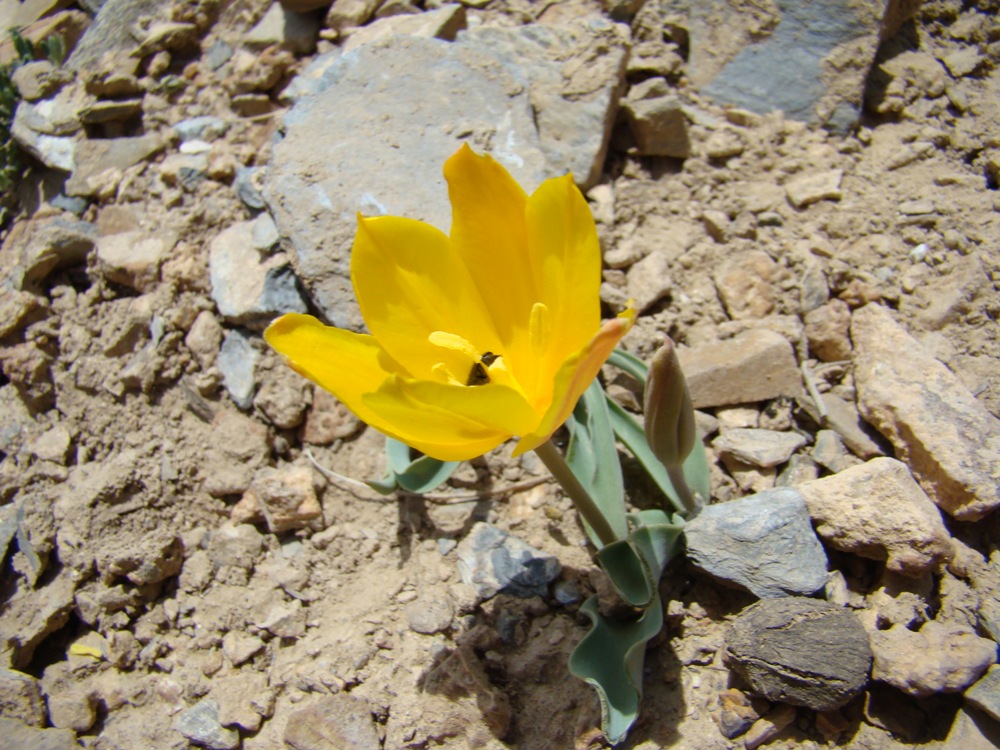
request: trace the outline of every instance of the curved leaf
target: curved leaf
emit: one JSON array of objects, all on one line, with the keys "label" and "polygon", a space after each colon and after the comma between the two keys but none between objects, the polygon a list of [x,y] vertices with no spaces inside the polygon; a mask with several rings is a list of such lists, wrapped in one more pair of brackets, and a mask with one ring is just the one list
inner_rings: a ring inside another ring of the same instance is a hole
[{"label": "curved leaf", "polygon": [[380,494],[387,495],[400,489],[415,493],[429,492],[447,480],[461,462],[444,462],[424,455],[411,460],[411,448],[400,441],[386,437],[386,450],[388,473],[382,480],[371,480],[365,483]]},{"label": "curved leaf", "polygon": [[[566,461],[577,478],[593,499],[618,538],[624,538],[628,532],[624,498],[624,486],[614,433],[604,392],[596,378],[584,393],[566,424],[570,432],[570,439],[566,454]],[[588,535],[599,549],[603,545],[585,522]]]},{"label": "curved leaf", "polygon": [[640,386],[644,389],[648,370],[647,365],[638,358],[630,353],[620,348],[615,348],[606,362],[626,372],[637,380]]},{"label": "curved leaf", "polygon": [[597,691],[601,706],[603,733],[613,745],[622,741],[637,717],[642,695],[642,677],[646,643],[660,631],[663,623],[663,607],[657,595],[643,614],[634,621],[622,622],[609,619],[600,614],[596,597],[590,597],[580,609],[591,621],[592,628],[574,650],[568,663],[571,673],[592,685]]}]

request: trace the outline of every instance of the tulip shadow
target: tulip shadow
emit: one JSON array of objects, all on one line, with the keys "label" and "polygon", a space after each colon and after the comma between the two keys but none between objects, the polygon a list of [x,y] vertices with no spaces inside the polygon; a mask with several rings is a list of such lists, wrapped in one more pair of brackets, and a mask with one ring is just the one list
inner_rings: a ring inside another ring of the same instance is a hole
[{"label": "tulip shadow", "polygon": [[492,492],[494,487],[494,481],[488,465],[482,457],[469,462],[476,470],[477,476],[475,482],[462,482],[454,478],[450,481],[459,491],[467,494],[471,492],[479,493],[478,497],[455,501],[436,499],[437,490],[428,497],[417,495],[404,495],[399,498],[396,540],[399,547],[401,564],[405,564],[411,557],[414,543],[428,539],[456,542],[467,536],[477,522],[486,521],[493,506]]}]

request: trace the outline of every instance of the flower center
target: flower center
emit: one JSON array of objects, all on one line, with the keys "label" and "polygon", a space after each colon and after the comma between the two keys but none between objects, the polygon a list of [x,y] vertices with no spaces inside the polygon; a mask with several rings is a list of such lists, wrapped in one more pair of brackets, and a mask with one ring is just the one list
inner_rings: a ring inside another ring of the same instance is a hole
[{"label": "flower center", "polygon": [[490,377],[487,368],[501,356],[488,351],[482,354],[478,361],[474,362],[471,369],[466,382],[466,386],[473,386],[484,385],[490,382]]}]

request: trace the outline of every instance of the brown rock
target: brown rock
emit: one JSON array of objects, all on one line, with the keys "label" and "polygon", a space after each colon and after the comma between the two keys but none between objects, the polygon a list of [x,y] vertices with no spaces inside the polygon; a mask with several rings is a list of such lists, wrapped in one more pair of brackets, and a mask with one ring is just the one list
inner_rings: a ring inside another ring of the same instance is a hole
[{"label": "brown rock", "polygon": [[810,353],[823,361],[828,362],[849,359],[851,352],[849,333],[851,315],[849,306],[842,300],[834,299],[806,314],[804,320],[807,339]]},{"label": "brown rock", "polygon": [[721,299],[731,319],[749,319],[766,317],[774,308],[774,302],[771,290],[771,280],[776,268],[775,262],[764,251],[750,251],[726,261],[716,273],[715,282]]},{"label": "brown rock", "polygon": [[292,750],[380,750],[381,744],[372,714],[372,707],[365,698],[345,693],[319,699],[308,707],[296,712],[289,718],[284,735],[285,745]]},{"label": "brown rock", "polygon": [[629,270],[627,278],[627,288],[628,296],[635,300],[636,307],[640,313],[648,309],[669,293],[672,286],[672,281],[668,275],[669,261],[665,254],[659,251],[654,251],[634,264]]},{"label": "brown rock", "polygon": [[269,688],[266,674],[251,672],[215,679],[212,684],[212,696],[218,704],[218,720],[224,726],[237,727],[252,732],[257,731],[265,718],[269,718],[273,714],[275,699],[274,692]]},{"label": "brown rock", "polygon": [[10,719],[17,719],[31,726],[41,727],[46,725],[46,713],[39,686],[39,681],[34,677],[15,670],[0,668],[0,716]]},{"label": "brown rock", "polygon": [[701,408],[763,401],[785,396],[794,397],[802,394],[802,382],[791,345],[779,334],[764,329],[753,329],[731,339],[687,349],[679,349],[678,354],[695,408]]},{"label": "brown rock", "polygon": [[871,634],[872,651],[874,655],[873,678],[891,685],[910,695],[922,697],[944,692],[960,692],[977,680],[996,659],[996,644],[962,627],[931,621],[924,624],[916,633],[898,624],[885,631],[877,631]]},{"label": "brown rock", "polygon": [[800,209],[822,200],[839,200],[842,195],[840,185],[843,175],[843,171],[838,169],[812,174],[802,175],[786,183],[786,193],[789,201],[795,208]]},{"label": "brown rock", "polygon": [[137,231],[100,237],[96,245],[96,251],[99,267],[104,275],[111,280],[140,291],[147,291],[158,281],[160,265],[166,260],[175,243],[175,238],[163,233],[152,236],[143,236],[143,232]]},{"label": "brown rock", "polygon": [[232,512],[233,523],[242,523],[264,519],[267,523],[269,530],[275,533],[308,526],[323,514],[313,486],[311,470],[305,467],[292,466],[280,469],[264,468],[258,472],[249,488]]},{"label": "brown rock", "polygon": [[854,344],[855,382],[861,414],[893,443],[900,458],[907,463],[933,501],[955,518],[966,521],[978,520],[1000,505],[1000,484],[996,480],[996,468],[1000,463],[1000,422],[963,386],[955,375],[927,352],[879,306],[869,305],[853,313],[851,333]]},{"label": "brown rock", "polygon": [[798,488],[803,495],[819,536],[835,548],[872,559],[885,559],[890,570],[911,576],[920,575],[952,557],[951,538],[944,526],[940,513],[913,478],[905,464],[890,458],[875,458],[862,465],[851,468],[828,477],[803,484]]}]

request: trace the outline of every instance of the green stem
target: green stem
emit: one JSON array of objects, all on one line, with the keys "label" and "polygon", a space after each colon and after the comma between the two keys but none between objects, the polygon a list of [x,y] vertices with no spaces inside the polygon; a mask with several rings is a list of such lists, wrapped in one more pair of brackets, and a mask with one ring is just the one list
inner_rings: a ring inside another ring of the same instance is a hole
[{"label": "green stem", "polygon": [[559,451],[550,440],[535,448],[536,453],[573,502],[581,516],[588,523],[604,546],[619,540],[612,528],[593,499],[574,474]]},{"label": "green stem", "polygon": [[671,482],[687,512],[689,519],[698,510],[699,504],[687,483],[681,466],[673,467],[666,467]]}]

